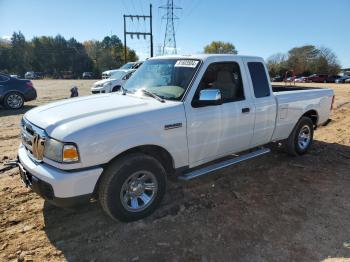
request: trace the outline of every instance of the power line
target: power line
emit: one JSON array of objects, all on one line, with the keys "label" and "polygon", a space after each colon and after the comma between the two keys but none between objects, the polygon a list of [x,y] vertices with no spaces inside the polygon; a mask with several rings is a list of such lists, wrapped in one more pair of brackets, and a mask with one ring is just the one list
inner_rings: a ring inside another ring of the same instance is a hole
[{"label": "power line", "polygon": [[[123,15],[124,21],[124,56],[125,64],[127,61],[127,45],[126,40],[127,40],[126,36],[129,35],[133,40],[134,34],[139,40],[141,35],[145,40],[148,35],[150,38],[150,57],[153,57],[153,43],[152,22],[152,4],[150,4],[150,14],[148,15]],[[140,19],[144,21],[145,23],[146,19],[149,19],[149,24],[150,28],[148,32],[145,30],[143,31],[139,29],[139,23]],[[138,26],[136,31],[128,31],[127,28],[127,22],[134,22],[134,18],[136,20],[137,18],[137,24]]]},{"label": "power line", "polygon": [[166,15],[163,16],[162,19],[166,19],[166,25],[164,41],[163,48],[163,55],[168,54],[175,54],[177,53],[176,44],[175,31],[174,24],[174,20],[179,19],[174,13],[174,9],[183,9],[180,7],[174,6],[173,0],[167,0],[167,4],[165,6],[161,6],[158,8],[165,9],[166,9]]}]

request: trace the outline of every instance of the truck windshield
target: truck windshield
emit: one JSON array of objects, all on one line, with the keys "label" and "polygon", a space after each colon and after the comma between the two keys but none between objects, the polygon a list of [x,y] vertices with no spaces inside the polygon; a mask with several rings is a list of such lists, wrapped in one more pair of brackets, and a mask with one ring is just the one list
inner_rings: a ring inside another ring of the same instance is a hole
[{"label": "truck windshield", "polygon": [[145,62],[124,85],[123,89],[127,92],[135,93],[138,89],[144,89],[164,99],[173,100],[180,100],[185,92],[199,65],[199,60],[189,59],[153,59]]}]

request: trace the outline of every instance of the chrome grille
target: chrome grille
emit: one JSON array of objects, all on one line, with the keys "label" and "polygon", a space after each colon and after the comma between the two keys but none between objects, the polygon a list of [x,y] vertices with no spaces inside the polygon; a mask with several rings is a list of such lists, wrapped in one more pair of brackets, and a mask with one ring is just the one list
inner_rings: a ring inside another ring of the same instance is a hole
[{"label": "chrome grille", "polygon": [[28,121],[23,118],[21,122],[21,135],[22,143],[26,148],[28,153],[31,158],[39,162],[43,160],[44,149],[46,136],[45,131],[33,125]]}]

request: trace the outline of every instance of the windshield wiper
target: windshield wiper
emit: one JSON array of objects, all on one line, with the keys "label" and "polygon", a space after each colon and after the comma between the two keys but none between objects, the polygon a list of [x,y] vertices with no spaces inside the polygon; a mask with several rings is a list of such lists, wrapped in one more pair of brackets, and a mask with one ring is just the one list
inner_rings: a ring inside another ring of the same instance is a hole
[{"label": "windshield wiper", "polygon": [[145,89],[141,89],[142,92],[147,95],[154,98],[159,101],[163,103],[165,103],[165,100],[161,97],[155,94],[150,92]]}]

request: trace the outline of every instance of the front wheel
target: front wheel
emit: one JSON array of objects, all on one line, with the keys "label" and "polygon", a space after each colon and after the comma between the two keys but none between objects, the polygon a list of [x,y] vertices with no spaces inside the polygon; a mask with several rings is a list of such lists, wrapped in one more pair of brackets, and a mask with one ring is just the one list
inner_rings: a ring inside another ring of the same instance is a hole
[{"label": "front wheel", "polygon": [[311,146],[313,139],[314,127],[313,123],[311,119],[307,117],[302,117],[298,122],[290,135],[287,140],[286,148],[288,153],[295,156],[305,154]]},{"label": "front wheel", "polygon": [[158,160],[150,156],[139,153],[135,153],[112,161],[104,173],[99,188],[99,200],[104,211],[112,218],[127,222],[137,220],[145,217],[153,213],[160,203],[165,193],[166,183],[166,174],[165,170]]}]

